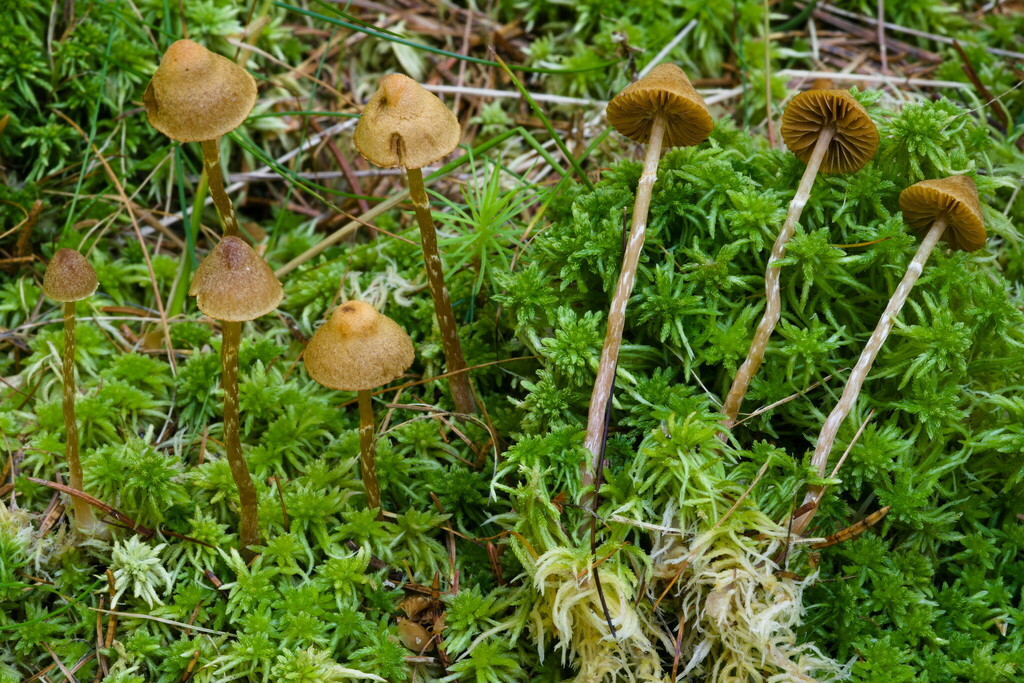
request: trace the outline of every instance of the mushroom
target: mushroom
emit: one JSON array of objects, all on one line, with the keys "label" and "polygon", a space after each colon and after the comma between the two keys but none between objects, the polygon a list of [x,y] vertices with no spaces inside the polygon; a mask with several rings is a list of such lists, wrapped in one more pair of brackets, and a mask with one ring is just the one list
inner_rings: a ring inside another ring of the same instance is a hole
[{"label": "mushroom", "polygon": [[374,420],[370,390],[394,380],[405,372],[414,360],[414,349],[411,339],[397,323],[376,311],[369,303],[352,300],[336,308],[328,321],[315,332],[306,347],[304,354],[305,367],[313,380],[325,387],[336,390],[357,392],[360,418],[360,469],[369,509],[381,509],[381,501],[376,469],[374,446]]},{"label": "mushroom", "polygon": [[628,86],[608,103],[606,114],[608,122],[621,134],[647,147],[642,174],[638,184],[632,218],[632,223],[620,273],[609,311],[606,334],[589,407],[585,445],[593,456],[592,469],[588,471],[586,462],[582,466],[584,487],[592,483],[600,461],[605,432],[606,413],[613,388],[618,355],[621,344],[627,303],[635,284],[637,269],[644,241],[650,202],[662,148],[697,145],[709,136],[713,128],[713,122],[705,102],[693,87],[685,73],[675,64],[661,64],[650,71],[648,75]]},{"label": "mushroom", "polygon": [[381,79],[378,89],[365,106],[354,133],[354,143],[360,154],[373,164],[383,167],[402,167],[406,171],[410,195],[420,230],[423,255],[430,289],[440,330],[452,397],[457,411],[464,414],[475,413],[475,405],[449,294],[438,250],[436,232],[420,169],[454,151],[462,133],[456,116],[436,97],[407,76],[395,73]]},{"label": "mushroom", "polygon": [[[66,454],[70,475],[70,487],[83,492],[83,472],[79,456],[79,442],[75,411],[75,303],[92,295],[98,287],[96,274],[90,263],[78,252],[72,249],[62,248],[56,252],[46,269],[43,282],[43,292],[51,299],[63,303],[64,337],[65,341],[62,366],[63,386],[63,412],[66,434]],[[73,496],[71,501],[77,527],[83,532],[96,535],[103,533],[104,528],[98,520],[91,506],[77,496]]]},{"label": "mushroom", "polygon": [[783,226],[774,243],[767,265],[765,277],[766,308],[755,333],[747,356],[737,373],[723,405],[724,425],[728,430],[735,424],[741,405],[751,381],[759,369],[770,337],[781,315],[780,270],[777,264],[785,255],[786,249],[807,202],[818,171],[829,174],[850,173],[859,170],[873,158],[879,143],[877,129],[864,108],[847,90],[809,90],[794,97],[784,112],[781,131],[785,144],[806,166]]},{"label": "mushroom", "polygon": [[151,125],[171,139],[182,142],[201,142],[211,195],[223,223],[225,236],[237,236],[239,229],[232,202],[225,191],[219,157],[219,138],[238,127],[246,118],[255,104],[257,93],[256,82],[247,71],[230,60],[190,40],[184,39],[175,42],[167,49],[143,96],[148,119]]},{"label": "mushroom", "polygon": [[[811,462],[823,477],[829,456],[840,426],[851,411],[868,372],[936,244],[943,239],[952,250],[975,251],[985,245],[986,232],[975,184],[969,176],[957,175],[941,179],[922,181],[903,190],[898,200],[907,224],[919,231],[927,231],[903,278],[896,289],[849,377],[839,400],[822,427]],[[824,487],[816,486],[810,489],[801,507],[805,512],[793,520],[792,532],[797,535],[807,527],[824,492]]]},{"label": "mushroom", "polygon": [[224,392],[223,430],[226,453],[232,475],[239,493],[240,509],[240,538],[243,549],[256,544],[259,540],[258,503],[256,491],[242,454],[239,433],[238,356],[242,322],[255,319],[275,309],[283,297],[282,286],[264,260],[241,238],[228,235],[217,245],[197,267],[188,294],[196,297],[198,306],[204,314],[222,322],[222,385]]}]

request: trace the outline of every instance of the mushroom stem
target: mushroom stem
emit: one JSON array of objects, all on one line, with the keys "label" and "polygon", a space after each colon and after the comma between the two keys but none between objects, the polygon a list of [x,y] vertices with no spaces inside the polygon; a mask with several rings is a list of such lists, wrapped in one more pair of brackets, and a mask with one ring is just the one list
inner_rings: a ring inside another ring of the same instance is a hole
[{"label": "mushroom stem", "polygon": [[236,236],[240,233],[233,204],[226,192],[224,187],[222,170],[219,155],[219,139],[201,141],[205,168],[208,177],[210,193],[222,222],[224,230],[224,236]]},{"label": "mushroom stem", "polygon": [[[75,302],[71,301],[63,304],[64,324],[64,337],[65,343],[62,368],[63,380],[63,413],[66,435],[66,455],[70,471],[69,480],[70,487],[83,492],[83,472],[79,456],[79,441],[75,411],[76,384],[75,379]],[[76,525],[79,529],[90,533],[99,528],[100,524],[91,506],[85,501],[76,496],[72,496],[71,500]]]},{"label": "mushroom stem", "polygon": [[222,387],[224,391],[223,434],[228,463],[239,494],[240,508],[240,541],[243,549],[259,543],[258,501],[255,488],[242,453],[239,432],[238,357],[242,323],[237,321],[222,321]]},{"label": "mushroom stem", "polygon": [[380,493],[375,460],[374,435],[375,424],[371,400],[371,394],[369,390],[361,390],[357,393],[360,421],[359,433],[360,437],[360,470],[369,509],[378,509],[378,519],[382,511]]},{"label": "mushroom stem", "polygon": [[[819,476],[824,476],[830,452],[834,444],[839,428],[852,409],[865,379],[881,347],[885,341],[932,251],[946,230],[946,221],[940,217],[934,222],[921,243],[904,276],[891,298],[876,327],[866,344],[859,359],[850,374],[840,399],[826,420],[818,437],[811,464],[818,469]],[[810,522],[825,491],[825,486],[811,486],[801,507],[807,511],[792,521],[792,534],[801,534]]]},{"label": "mushroom stem", "polygon": [[[737,373],[724,403],[723,413],[726,417],[722,424],[729,430],[734,426],[742,403],[751,381],[759,370],[770,338],[781,314],[780,269],[777,264],[785,255],[787,246],[794,233],[810,194],[818,171],[836,131],[835,125],[822,129],[809,159],[795,196],[791,202],[785,222],[773,246],[765,273],[766,309],[756,330],[747,356]],[[724,440],[728,435],[723,432],[719,436]]]},{"label": "mushroom stem", "polygon": [[581,464],[583,487],[593,484],[601,456],[606,424],[605,416],[613,389],[618,356],[624,328],[626,307],[636,281],[636,274],[644,242],[652,190],[656,179],[666,125],[666,116],[660,112],[655,118],[651,129],[642,174],[638,184],[632,218],[631,228],[623,257],[623,262],[609,311],[606,334],[589,407],[587,429],[584,446],[592,453],[592,462]]},{"label": "mushroom stem", "polygon": [[446,287],[443,270],[438,250],[436,232],[420,168],[406,168],[410,193],[421,234],[421,243],[429,285],[441,334],[443,348],[446,360],[449,384],[456,411],[463,414],[471,414],[476,412],[475,402],[470,385],[449,293]]}]

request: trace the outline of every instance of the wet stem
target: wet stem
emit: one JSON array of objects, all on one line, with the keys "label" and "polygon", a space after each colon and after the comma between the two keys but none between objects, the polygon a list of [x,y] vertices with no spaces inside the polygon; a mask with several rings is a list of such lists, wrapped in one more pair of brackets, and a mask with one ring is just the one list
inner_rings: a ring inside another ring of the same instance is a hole
[{"label": "wet stem", "polygon": [[203,152],[204,164],[208,176],[210,193],[221,219],[224,230],[224,236],[236,236],[240,233],[235,212],[233,205],[224,188],[223,176],[219,156],[219,139],[205,141],[201,143]]},{"label": "wet stem", "polygon": [[226,452],[231,472],[239,493],[240,509],[240,541],[243,549],[259,543],[258,501],[254,485],[243,456],[239,436],[238,355],[242,323],[235,321],[222,321],[222,387],[224,391],[223,433]]},{"label": "wet stem", "polygon": [[[69,467],[70,487],[78,491],[83,491],[83,473],[79,456],[79,442],[75,411],[76,384],[75,379],[75,302],[64,302],[64,337],[65,343],[62,368],[63,380],[63,412],[66,434],[66,455]],[[73,495],[71,501],[77,527],[84,530],[93,530],[99,523],[91,506],[85,501]]]},{"label": "wet stem", "polygon": [[358,403],[360,419],[359,433],[360,437],[360,471],[366,495],[368,509],[378,509],[378,520],[382,512],[380,493],[375,460],[374,435],[375,424],[371,400],[370,390],[359,390],[358,395]]}]

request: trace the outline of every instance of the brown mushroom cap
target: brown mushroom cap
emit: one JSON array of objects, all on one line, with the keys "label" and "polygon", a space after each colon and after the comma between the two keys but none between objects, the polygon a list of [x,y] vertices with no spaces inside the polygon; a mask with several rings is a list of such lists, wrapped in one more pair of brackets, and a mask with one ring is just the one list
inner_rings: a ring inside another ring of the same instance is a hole
[{"label": "brown mushroom cap", "polygon": [[969,176],[955,175],[942,179],[924,180],[904,189],[900,194],[899,203],[907,223],[914,229],[927,230],[937,218],[943,218],[947,226],[942,238],[953,250],[974,251],[985,245],[986,233],[981,208],[975,184]]},{"label": "brown mushroom cap", "polygon": [[698,144],[709,136],[713,128],[713,122],[706,103],[693,87],[685,73],[675,64],[663,63],[652,69],[648,75],[626,87],[608,103],[606,111],[606,119],[619,133],[639,143],[648,142],[655,115],[661,112],[667,117],[666,128],[663,143],[665,147],[690,146]]},{"label": "brown mushroom cap", "polygon": [[44,275],[43,286],[44,293],[50,298],[59,302],[72,302],[81,300],[90,296],[94,293],[98,285],[96,274],[90,263],[77,251],[67,248],[62,248],[56,252],[47,267]]},{"label": "brown mushroom cap", "polygon": [[305,366],[310,377],[327,388],[346,391],[368,390],[390,382],[405,372],[414,360],[414,349],[411,339],[397,323],[376,311],[370,304],[359,301],[350,301],[335,309],[329,320],[316,331],[306,347],[304,354]]},{"label": "brown mushroom cap", "polygon": [[364,107],[354,133],[354,143],[360,154],[376,166],[386,167],[421,168],[451,153],[458,145],[461,135],[461,129],[455,116],[440,99],[403,74],[395,73],[381,79],[378,89]]},{"label": "brown mushroom cap", "polygon": [[862,105],[847,90],[809,90],[794,97],[785,110],[782,121],[781,132],[786,145],[801,161],[807,164],[821,131],[829,125],[835,125],[835,135],[828,148],[819,170],[828,174],[854,172],[866,165],[874,156],[879,143],[877,128]]},{"label": "brown mushroom cap", "polygon": [[224,321],[246,321],[253,320],[275,309],[284,296],[282,286],[266,262],[241,238],[234,236],[227,236],[206,257],[197,268],[189,290],[189,295],[197,297],[197,305],[203,313],[212,318]]},{"label": "brown mushroom cap", "polygon": [[204,46],[184,38],[172,44],[165,53],[144,94],[144,102],[150,124],[173,140],[184,142],[195,142],[215,139],[237,128],[248,116],[257,99],[257,88],[254,78],[245,70],[227,58],[209,51]]}]

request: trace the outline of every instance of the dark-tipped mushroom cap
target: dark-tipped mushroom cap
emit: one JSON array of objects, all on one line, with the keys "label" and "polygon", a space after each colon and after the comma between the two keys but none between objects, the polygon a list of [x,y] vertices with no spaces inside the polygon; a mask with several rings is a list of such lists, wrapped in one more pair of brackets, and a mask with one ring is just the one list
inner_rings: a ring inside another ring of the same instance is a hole
[{"label": "dark-tipped mushroom cap", "polygon": [[396,73],[386,76],[380,81],[378,89],[364,107],[354,133],[354,143],[361,155],[377,166],[390,167],[421,168],[440,159],[455,150],[461,136],[461,130],[457,119],[441,100],[405,75]]},{"label": "dark-tipped mushroom cap", "polygon": [[879,143],[877,128],[862,105],[847,90],[809,90],[794,97],[785,110],[782,121],[781,132],[786,145],[805,164],[809,159],[822,130],[831,125],[835,127],[835,134],[828,148],[819,170],[829,174],[854,172],[866,165],[874,156]]},{"label": "dark-tipped mushroom cap", "polygon": [[98,285],[96,274],[90,263],[77,251],[67,248],[62,248],[56,252],[47,267],[44,275],[43,286],[44,293],[50,298],[59,302],[74,302],[88,297],[94,293]]},{"label": "dark-tipped mushroom cap", "polygon": [[266,262],[241,238],[228,235],[207,256],[197,268],[189,290],[189,295],[197,297],[197,305],[203,313],[212,318],[224,321],[246,321],[253,320],[275,309],[283,297],[282,286]]},{"label": "dark-tipped mushroom cap", "polygon": [[195,42],[186,39],[173,42],[164,55],[144,94],[144,102],[150,124],[173,140],[184,142],[195,142],[215,139],[237,128],[248,116],[257,99],[257,87],[254,79],[247,71],[230,60],[212,52]]},{"label": "dark-tipped mushroom cap", "polygon": [[985,245],[986,231],[975,184],[969,176],[957,175],[942,179],[924,180],[904,189],[899,196],[900,207],[908,224],[916,230],[927,230],[937,218],[941,218],[948,224],[942,238],[950,248],[957,250],[974,251]]},{"label": "dark-tipped mushroom cap", "polygon": [[606,110],[606,119],[619,133],[639,143],[648,142],[655,115],[661,112],[667,117],[663,146],[668,147],[697,145],[709,136],[713,128],[713,122],[706,104],[694,88],[685,73],[677,65],[666,63],[657,66],[646,76],[628,86],[610,101]]},{"label": "dark-tipped mushroom cap", "polygon": [[350,301],[335,309],[329,320],[316,331],[305,349],[304,360],[307,371],[312,379],[328,388],[347,391],[369,390],[387,383],[404,373],[414,360],[414,349],[411,339],[397,323],[376,311],[370,304],[359,301]]}]

